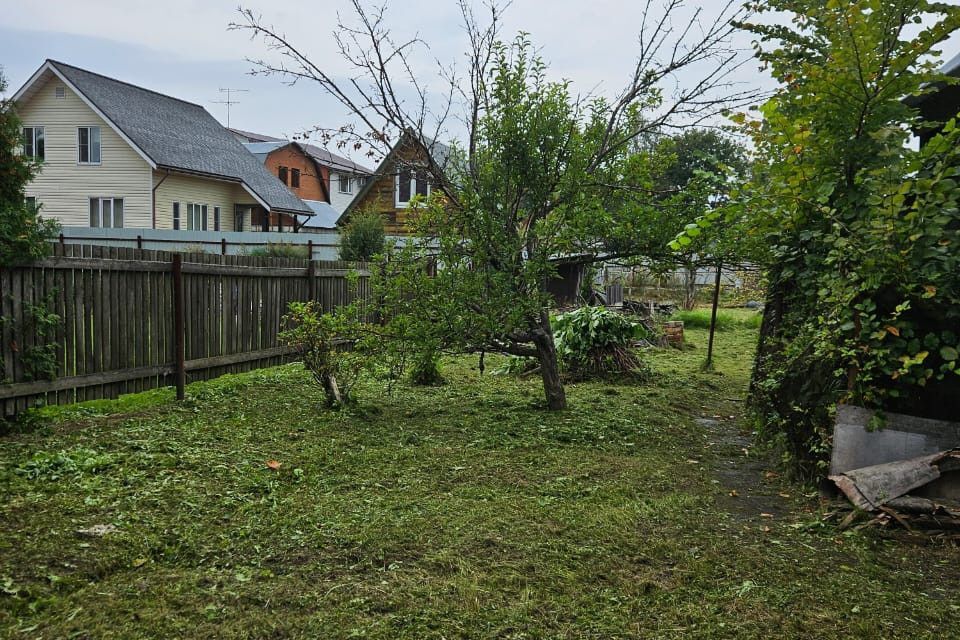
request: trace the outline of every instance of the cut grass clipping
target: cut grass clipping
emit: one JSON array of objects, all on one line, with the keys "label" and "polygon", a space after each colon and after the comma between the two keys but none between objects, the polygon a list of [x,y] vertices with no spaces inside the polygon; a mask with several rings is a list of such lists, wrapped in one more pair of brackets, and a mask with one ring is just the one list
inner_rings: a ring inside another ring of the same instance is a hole
[{"label": "cut grass clipping", "polygon": [[716,372],[699,372],[707,337],[701,328],[685,332],[693,350],[650,349],[651,381],[589,381],[568,385],[569,410],[546,412],[539,378],[480,375],[476,358],[444,359],[445,386],[423,387],[397,381],[389,394],[382,380],[363,379],[356,406],[340,411],[322,410],[323,392],[297,364],[190,384],[185,402],[177,403],[170,388],[72,407],[49,407],[0,439],[0,638],[195,639],[324,638],[413,639],[834,638],[951,638],[960,626],[960,549],[935,540],[899,541],[870,529],[841,532],[824,521],[814,490],[788,483],[777,474],[774,460],[752,447],[748,427],[738,424],[757,333],[737,325],[717,338]]}]

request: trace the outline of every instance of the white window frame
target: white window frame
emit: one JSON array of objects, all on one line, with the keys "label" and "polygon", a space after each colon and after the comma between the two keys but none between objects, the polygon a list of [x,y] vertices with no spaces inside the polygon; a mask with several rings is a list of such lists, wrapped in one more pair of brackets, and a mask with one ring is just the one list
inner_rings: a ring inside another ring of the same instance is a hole
[{"label": "white window frame", "polygon": [[187,230],[202,231],[207,230],[207,224],[208,204],[187,203],[186,214]]},{"label": "white window frame", "polygon": [[[124,228],[124,213],[123,198],[92,196],[88,200],[91,218],[91,226],[97,228]],[[109,202],[110,215],[109,225],[104,225],[104,203]],[[96,221],[93,220],[94,211],[92,210],[94,202],[97,202]],[[117,203],[119,203],[119,221],[117,215]]]},{"label": "white window frame", "polygon": [[347,174],[338,174],[338,192],[344,194],[349,194],[353,193],[353,189],[352,178]]},{"label": "white window frame", "polygon": [[[88,126],[82,126],[77,128],[77,165],[83,165],[98,166],[102,164],[102,132],[101,127],[93,125]],[[81,155],[82,151],[81,140],[80,135],[83,130],[87,130],[87,161],[83,160]],[[92,160],[94,147],[93,142],[93,132],[96,131],[96,161]]]},{"label": "white window frame", "polygon": [[[432,191],[432,186],[427,176],[426,169],[422,169],[414,167],[399,170],[395,175],[395,204],[396,208],[405,208],[409,207],[409,202],[418,195],[417,188],[421,178],[418,176],[422,176],[426,184],[426,192],[425,197],[430,195]],[[401,175],[409,170],[410,175],[410,200],[400,201],[400,191]]]},{"label": "white window frame", "polygon": [[[21,131],[23,147],[23,155],[41,162],[45,161],[45,137],[44,126],[22,126]],[[28,128],[30,130],[31,142],[31,152],[27,154],[27,148],[25,142]],[[37,153],[38,141],[43,143],[43,149],[39,155]]]}]

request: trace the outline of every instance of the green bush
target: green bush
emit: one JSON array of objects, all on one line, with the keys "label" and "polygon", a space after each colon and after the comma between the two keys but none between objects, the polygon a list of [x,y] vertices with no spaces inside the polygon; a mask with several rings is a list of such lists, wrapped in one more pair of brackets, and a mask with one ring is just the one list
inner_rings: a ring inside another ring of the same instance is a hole
[{"label": "green bush", "polygon": [[251,250],[249,255],[253,256],[262,257],[291,258],[308,258],[308,250],[306,246],[283,242],[277,243],[268,243],[265,247],[261,247]]},{"label": "green bush", "polygon": [[443,379],[440,368],[440,352],[433,350],[428,350],[416,354],[413,358],[410,367],[410,379],[414,384],[424,386],[435,386],[443,383]]},{"label": "green bush", "polygon": [[646,375],[646,367],[632,348],[632,341],[650,337],[647,329],[642,324],[631,321],[628,317],[601,307],[588,306],[556,316],[554,323],[554,333],[557,350],[563,372],[568,378],[583,379],[611,374]]},{"label": "green bush", "polygon": [[350,221],[344,228],[341,235],[340,259],[344,261],[356,262],[369,261],[375,256],[383,252],[385,245],[385,232],[383,218],[375,212],[360,212],[352,217]]}]

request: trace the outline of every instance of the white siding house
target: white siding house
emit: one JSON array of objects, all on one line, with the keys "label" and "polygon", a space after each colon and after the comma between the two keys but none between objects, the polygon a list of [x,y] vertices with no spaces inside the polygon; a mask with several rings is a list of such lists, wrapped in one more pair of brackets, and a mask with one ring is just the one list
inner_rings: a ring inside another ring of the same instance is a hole
[{"label": "white siding house", "polygon": [[23,153],[38,158],[42,168],[25,190],[28,198],[35,198],[43,215],[71,227],[112,227],[187,230],[250,231],[252,216],[273,212],[306,218],[314,216],[313,210],[289,190],[208,113],[203,107],[49,59],[14,96],[24,133]]}]

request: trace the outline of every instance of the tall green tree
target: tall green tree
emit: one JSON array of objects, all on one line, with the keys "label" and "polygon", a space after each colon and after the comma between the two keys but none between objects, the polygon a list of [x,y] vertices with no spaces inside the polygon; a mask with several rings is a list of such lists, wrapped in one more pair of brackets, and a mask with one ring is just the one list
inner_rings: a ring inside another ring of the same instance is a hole
[{"label": "tall green tree", "polygon": [[[58,227],[55,221],[45,220],[38,215],[38,208],[26,202],[24,188],[40,168],[38,163],[21,153],[23,138],[21,123],[16,113],[12,100],[4,99],[0,101],[0,267],[7,267],[32,261],[46,256],[50,251],[49,243],[57,233]],[[7,89],[7,83],[0,68],[0,95]]]},{"label": "tall green tree", "polygon": [[[551,259],[585,248],[593,252],[596,240],[585,241],[584,232],[601,230],[595,222],[632,177],[623,171],[641,140],[665,129],[702,120],[749,96],[733,93],[727,79],[738,62],[728,42],[739,3],[724,1],[710,18],[693,9],[681,30],[671,27],[686,9],[682,0],[670,1],[659,15],[652,9],[645,13],[636,58],[622,90],[612,98],[585,99],[573,93],[569,82],[548,80],[546,66],[523,33],[509,45],[499,39],[500,7],[489,4],[489,21],[480,22],[468,2],[460,2],[467,39],[467,70],[459,72],[444,61],[440,65],[448,87],[441,100],[427,88],[413,54],[419,39],[394,38],[384,21],[384,9],[369,9],[359,0],[352,0],[356,22],[339,24],[336,39],[343,57],[357,71],[357,77],[342,83],[250,11],[241,11],[243,21],[233,27],[248,30],[284,55],[277,59],[254,61],[257,72],[317,82],[357,117],[355,126],[316,133],[345,137],[350,144],[386,150],[401,134],[425,151],[409,169],[430,175],[435,195],[420,206],[419,232],[425,243],[412,243],[391,262],[390,282],[380,299],[393,303],[389,332],[399,340],[464,351],[495,351],[532,356],[539,360],[547,407],[560,410],[566,406],[544,284],[555,272]],[[466,130],[463,142],[445,162],[434,141],[448,133],[447,124],[455,108]],[[686,68],[708,68],[707,77],[671,92],[663,88]],[[426,253],[435,253],[440,266],[436,279],[423,276]],[[635,191],[649,193],[644,184]]]},{"label": "tall green tree", "polygon": [[752,183],[737,198],[740,206],[733,215],[745,215],[751,232],[767,239],[769,292],[752,387],[752,403],[769,434],[784,442],[800,460],[823,461],[829,451],[830,408],[838,401],[932,416],[956,408],[960,290],[960,207],[958,146],[960,135],[952,123],[920,151],[906,144],[918,113],[903,99],[936,89],[937,83],[951,81],[936,74],[935,48],[960,26],[960,6],[919,0],[769,0],[755,5],[759,12],[780,11],[790,17],[789,25],[743,24],[759,38],[758,55],[781,84],[775,95],[759,109],[760,118],[736,117],[750,136],[763,163]]}]

